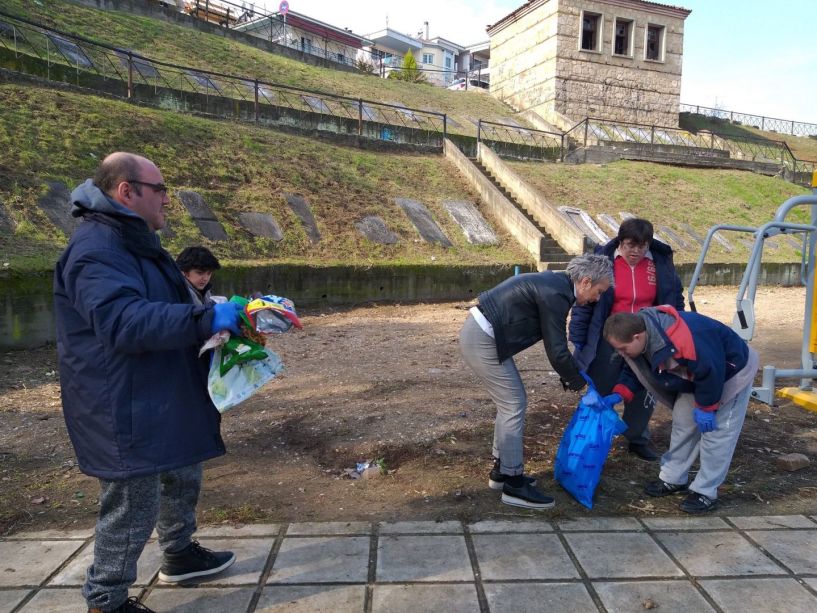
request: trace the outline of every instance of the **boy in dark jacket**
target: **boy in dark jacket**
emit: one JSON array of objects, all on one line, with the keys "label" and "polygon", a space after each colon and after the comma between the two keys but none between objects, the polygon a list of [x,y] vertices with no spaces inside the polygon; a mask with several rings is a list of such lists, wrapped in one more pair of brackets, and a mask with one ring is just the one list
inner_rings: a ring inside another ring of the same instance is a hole
[{"label": "boy in dark jacket", "polygon": [[183,250],[176,259],[177,264],[184,276],[193,302],[198,306],[206,306],[214,304],[211,296],[212,278],[214,271],[220,269],[220,263],[209,249],[199,246],[193,246]]},{"label": "boy in dark jacket", "polygon": [[170,255],[161,247],[156,231],[164,227],[168,192],[159,169],[147,158],[119,151],[104,158],[94,177],[74,190],[72,215],[84,218],[55,267],[54,294],[62,404],[68,432],[82,472],[100,479],[99,513],[95,531],[94,558],[82,590],[90,611],[150,611],[127,594],[136,577],[137,561],[155,525],[164,559],[159,576],[163,581],[176,582],[207,577],[228,568],[236,559],[232,552],[212,552],[191,539],[196,529],[195,512],[202,479],[202,462],[226,453],[220,433],[220,416],[209,397],[197,348],[214,333],[227,328],[238,335],[239,307],[233,303],[206,307],[193,305],[183,277]]},{"label": "boy in dark jacket", "polygon": [[[601,395],[609,394],[622,368],[622,362],[602,336],[603,323],[610,315],[619,312],[636,312],[644,307],[670,303],[679,310],[685,309],[681,282],[674,266],[672,248],[653,238],[653,225],[645,219],[631,218],[622,222],[616,238],[594,251],[609,258],[613,264],[615,283],[594,305],[576,305],[572,310],[569,328],[569,338],[575,349],[574,356],[581,367],[585,369]],[[648,424],[654,409],[655,401],[644,389],[624,405],[623,418],[628,427],[624,434],[629,442],[629,451],[647,461],[658,460],[658,455],[650,448]]]},{"label": "boy in dark jacket", "polygon": [[[726,477],[743,423],[759,361],[758,355],[732,329],[718,321],[696,313],[679,312],[669,304],[643,309],[637,313],[617,313],[608,318],[603,329],[604,337],[627,362],[613,391],[626,401],[644,387],[649,388],[658,401],[672,409],[672,430],[669,450],[662,457],[659,479],[646,484],[645,492],[652,496],[663,496],[678,493],[689,493],[679,508],[689,513],[702,513],[716,509],[718,488]],[[700,468],[694,480],[688,485],[688,471],[700,455]]]},{"label": "boy in dark jacket", "polygon": [[489,487],[502,491],[501,501],[506,504],[534,509],[552,508],[555,500],[535,488],[536,480],[523,474],[523,433],[527,401],[525,388],[512,356],[541,341],[551,365],[560,376],[565,387],[578,392],[586,385],[567,347],[566,319],[573,303],[584,304],[597,300],[612,282],[612,268],[608,258],[595,255],[582,255],[571,260],[565,272],[530,273],[511,277],[492,289],[480,294],[478,306],[472,308],[460,334],[460,349],[464,360],[484,383],[497,407],[493,444],[494,466],[489,475]]}]

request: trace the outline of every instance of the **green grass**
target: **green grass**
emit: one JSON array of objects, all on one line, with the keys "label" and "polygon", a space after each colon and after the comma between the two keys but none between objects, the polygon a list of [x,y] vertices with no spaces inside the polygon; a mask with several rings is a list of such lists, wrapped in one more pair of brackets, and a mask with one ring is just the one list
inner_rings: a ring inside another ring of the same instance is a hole
[{"label": "green grass", "polygon": [[[607,213],[620,221],[619,212],[627,212],[651,220],[655,226],[665,225],[684,235],[680,224],[689,224],[703,237],[712,225],[725,224],[756,227],[772,220],[777,207],[789,197],[811,193],[807,190],[782,180],[742,171],[687,168],[642,162],[620,161],[609,164],[570,165],[511,162],[510,167],[555,206],[579,207],[590,213],[605,232],[611,235],[611,230],[598,220],[598,214]],[[748,248],[737,241],[738,234],[730,233],[724,236],[734,244],[735,251],[730,253],[716,245],[706,261],[719,262],[742,262],[748,257]],[[767,251],[763,261],[799,262],[799,252],[785,243],[776,251]],[[796,223],[808,223],[808,210],[798,207],[786,219]],[[676,262],[697,261],[699,250],[677,253]]]},{"label": "green grass", "polygon": [[[163,242],[173,254],[192,244],[206,244],[223,261],[369,265],[382,263],[403,264],[462,264],[527,263],[530,259],[512,239],[500,233],[502,244],[491,247],[471,246],[441,204],[447,199],[480,201],[455,168],[439,155],[365,151],[247,125],[177,114],[86,95],[31,86],[0,84],[0,201],[17,226],[12,234],[0,234],[0,258],[13,270],[49,270],[67,239],[35,204],[44,191],[44,180],[60,180],[72,188],[93,174],[100,160],[110,151],[125,150],[142,154],[155,161],[172,188],[198,191],[223,223],[231,240],[216,243],[203,238],[175,196],[167,214],[176,236]],[[450,250],[423,242],[401,209],[393,201],[397,196],[423,201],[454,245]],[[238,214],[243,211],[270,213],[285,234],[281,242],[251,236],[239,223]],[[312,245],[285,200],[285,193],[301,193],[310,203],[323,238],[317,245]],[[379,215],[400,240],[395,246],[369,243],[353,225],[365,215]]]},{"label": "green grass", "polygon": [[449,125],[449,132],[476,135],[476,127],[471,119],[499,121],[513,117],[519,125],[529,125],[506,105],[484,92],[451,91],[425,84],[415,84],[315,66],[274,54],[216,35],[203,33],[187,27],[124,12],[99,10],[59,0],[0,0],[0,10],[23,17],[48,27],[78,35],[94,41],[132,50],[146,57],[187,67],[252,78],[285,85],[385,103],[398,104],[418,109],[445,113],[456,122]]}]

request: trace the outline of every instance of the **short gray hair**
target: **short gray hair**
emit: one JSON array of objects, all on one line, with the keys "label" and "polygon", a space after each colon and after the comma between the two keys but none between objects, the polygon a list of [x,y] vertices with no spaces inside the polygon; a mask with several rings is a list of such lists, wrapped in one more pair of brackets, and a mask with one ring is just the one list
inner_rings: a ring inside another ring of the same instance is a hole
[{"label": "short gray hair", "polygon": [[566,267],[566,271],[571,280],[575,284],[584,278],[590,278],[592,286],[604,280],[609,280],[611,288],[614,284],[614,279],[612,261],[607,257],[602,255],[588,254],[584,254],[573,258]]}]

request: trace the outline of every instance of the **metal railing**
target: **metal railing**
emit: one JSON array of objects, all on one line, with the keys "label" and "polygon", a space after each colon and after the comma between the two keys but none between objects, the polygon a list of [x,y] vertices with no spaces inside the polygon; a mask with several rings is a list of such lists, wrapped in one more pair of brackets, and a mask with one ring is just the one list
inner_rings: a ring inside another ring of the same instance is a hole
[{"label": "metal railing", "polygon": [[749,126],[762,130],[797,136],[806,136],[817,135],[817,124],[784,119],[767,117],[759,115],[713,108],[697,105],[681,104],[679,110],[685,112],[728,121],[735,124]]},{"label": "metal railing", "polygon": [[[27,56],[29,61],[22,63],[27,70],[39,69],[47,79],[68,82],[167,109],[190,111],[299,128],[316,129],[412,144],[441,147],[447,132],[446,114],[286,86],[253,78],[225,74],[162,62],[122,49],[40,26],[29,21],[0,12],[0,46],[18,57]],[[30,60],[35,58],[40,62],[33,66]]]},{"label": "metal railing", "polygon": [[515,125],[487,121],[480,119],[478,123],[477,142],[484,142],[498,155],[511,158],[555,161],[564,159],[564,134],[539,130]]}]

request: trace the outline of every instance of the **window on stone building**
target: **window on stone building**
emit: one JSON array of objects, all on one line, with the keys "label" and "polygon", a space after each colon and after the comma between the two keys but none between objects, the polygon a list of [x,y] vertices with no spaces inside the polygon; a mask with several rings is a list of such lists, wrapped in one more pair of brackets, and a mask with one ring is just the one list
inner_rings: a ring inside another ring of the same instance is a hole
[{"label": "window on stone building", "polygon": [[659,61],[663,61],[664,32],[665,30],[664,26],[648,24],[646,34],[645,59],[650,60]]},{"label": "window on stone building", "polygon": [[600,51],[602,15],[584,12],[582,16],[581,49],[589,51]]},{"label": "window on stone building", "polygon": [[425,64],[433,64],[434,62],[434,55],[429,53],[426,53],[422,54],[422,63]]},{"label": "window on stone building", "polygon": [[633,21],[616,18],[615,23],[614,55],[628,56],[632,55],[631,47],[632,33],[632,29]]},{"label": "window on stone building", "polygon": [[445,66],[447,69],[451,69],[452,65],[452,59],[450,56],[446,56],[445,61]]}]

